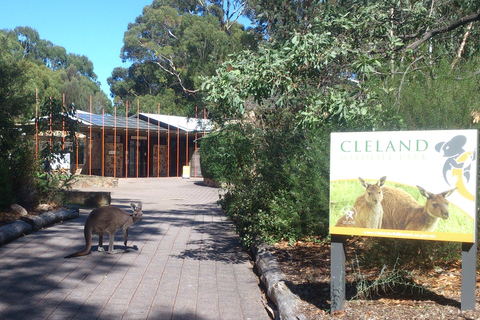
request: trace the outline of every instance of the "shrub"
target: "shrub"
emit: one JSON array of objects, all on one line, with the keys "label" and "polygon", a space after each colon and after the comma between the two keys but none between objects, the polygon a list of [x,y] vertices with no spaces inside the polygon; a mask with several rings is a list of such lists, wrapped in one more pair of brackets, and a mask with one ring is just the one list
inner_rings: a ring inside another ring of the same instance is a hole
[{"label": "shrub", "polygon": [[[271,242],[284,239],[291,240],[318,235],[326,236],[328,232],[328,204],[329,192],[328,169],[329,165],[328,150],[328,132],[319,130],[310,132],[293,128],[290,121],[285,121],[284,114],[271,116],[267,130],[252,121],[227,125],[222,130],[210,134],[203,139],[201,150],[202,172],[205,176],[223,183],[227,189],[220,202],[228,215],[232,218],[243,241],[247,245],[257,238]],[[261,124],[265,125],[267,121],[263,120]]]}]

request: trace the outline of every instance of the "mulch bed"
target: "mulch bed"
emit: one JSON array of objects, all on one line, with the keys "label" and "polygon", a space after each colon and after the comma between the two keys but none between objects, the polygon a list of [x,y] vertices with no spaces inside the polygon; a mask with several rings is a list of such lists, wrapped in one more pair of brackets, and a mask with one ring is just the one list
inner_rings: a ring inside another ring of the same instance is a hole
[{"label": "mulch bed", "polygon": [[[475,311],[460,311],[461,291],[461,264],[458,260],[450,262],[443,267],[430,270],[415,269],[408,272],[409,276],[404,284],[388,285],[369,293],[368,297],[357,296],[357,286],[360,282],[367,285],[378,279],[380,273],[386,271],[376,267],[362,267],[361,274],[347,263],[347,300],[344,310],[330,313],[330,244],[325,242],[298,242],[293,245],[284,242],[274,245],[274,253],[286,277],[290,290],[302,300],[302,311],[307,319],[399,319],[405,320],[410,319],[480,319],[479,292],[477,284],[477,303]],[[347,260],[358,254],[361,249],[361,242],[350,241],[346,246],[347,254]],[[477,283],[480,277],[477,271]]]}]

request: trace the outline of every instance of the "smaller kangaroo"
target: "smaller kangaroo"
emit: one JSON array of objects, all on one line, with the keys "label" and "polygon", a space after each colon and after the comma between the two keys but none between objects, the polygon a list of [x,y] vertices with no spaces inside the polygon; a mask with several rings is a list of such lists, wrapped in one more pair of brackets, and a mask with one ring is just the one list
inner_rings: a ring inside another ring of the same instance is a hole
[{"label": "smaller kangaroo", "polygon": [[343,216],[337,221],[336,226],[339,227],[350,226],[347,221],[350,219],[355,219],[355,224],[350,227],[378,229],[381,227],[383,216],[383,209],[381,203],[383,196],[382,188],[386,181],[386,177],[384,176],[375,184],[369,184],[363,179],[359,177],[360,184],[365,188],[365,193],[359,196],[352,207],[356,210],[356,216],[353,218],[353,211],[349,216],[348,214]]},{"label": "smaller kangaroo", "polygon": [[103,236],[109,234],[109,246],[108,253],[113,254],[126,252],[126,250],[120,249],[114,249],[114,237],[117,230],[122,229],[124,236],[124,245],[127,246],[128,234],[128,230],[133,224],[142,219],[143,214],[142,209],[142,204],[140,201],[137,206],[131,202],[131,206],[134,211],[132,215],[130,215],[122,209],[112,206],[103,206],[92,210],[87,219],[84,228],[84,233],[86,244],[84,250],[69,255],[64,258],[69,258],[87,255],[90,251],[92,243],[92,234],[99,235],[99,242],[98,251],[104,251],[103,244]]}]

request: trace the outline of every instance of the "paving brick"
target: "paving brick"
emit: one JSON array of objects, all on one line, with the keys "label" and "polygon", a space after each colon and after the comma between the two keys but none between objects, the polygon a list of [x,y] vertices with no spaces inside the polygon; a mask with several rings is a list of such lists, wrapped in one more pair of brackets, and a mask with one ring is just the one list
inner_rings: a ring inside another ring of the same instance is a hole
[{"label": "paving brick", "polygon": [[[92,251],[88,256],[66,259],[62,257],[84,248],[83,226],[90,210],[80,209],[80,218],[59,224],[18,239],[0,248],[0,319],[18,319],[25,315],[24,319],[189,319],[204,320],[227,319],[244,319],[265,320],[270,319],[262,304],[262,294],[247,255],[240,247],[232,225],[216,204],[218,197],[218,189],[202,186],[199,179],[162,178],[144,179],[120,179],[118,188],[88,188],[87,191],[110,191],[112,195],[112,204],[130,211],[129,202],[143,201],[144,219],[130,228],[127,254],[110,255],[105,252],[97,252],[98,238],[94,236]],[[123,236],[120,230],[115,237],[115,246],[123,247]],[[108,246],[108,236],[103,243]]]}]

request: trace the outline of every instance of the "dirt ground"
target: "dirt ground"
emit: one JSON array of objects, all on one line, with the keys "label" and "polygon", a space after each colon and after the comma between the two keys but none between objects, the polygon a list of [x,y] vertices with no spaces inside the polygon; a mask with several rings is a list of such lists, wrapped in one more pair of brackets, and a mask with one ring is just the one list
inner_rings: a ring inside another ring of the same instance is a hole
[{"label": "dirt ground", "polygon": [[[0,213],[0,226],[15,222],[17,220],[21,219],[21,215],[18,213],[13,212],[13,210],[9,209],[8,210],[2,211]],[[50,203],[48,204],[44,204],[35,209],[32,210],[28,210],[28,214],[31,215],[38,215],[42,214],[46,211],[58,209],[60,207],[56,204],[54,203]]]},{"label": "dirt ground", "polygon": [[[275,254],[292,292],[299,296],[302,302],[302,312],[309,320],[320,319],[367,319],[371,320],[376,319],[443,319],[447,320],[458,319],[480,319],[479,293],[478,282],[480,276],[477,271],[477,302],[475,311],[460,311],[461,291],[461,269],[460,262],[453,261],[444,267],[431,270],[419,270],[410,272],[403,285],[387,285],[375,291],[370,291],[370,296],[365,299],[358,295],[357,284],[371,284],[374,279],[378,279],[382,271],[378,268],[362,269],[361,275],[347,264],[346,268],[347,276],[347,299],[344,310],[330,314],[330,243],[298,242],[293,245],[286,243],[279,243],[274,246]],[[346,245],[347,257],[355,254],[355,244]]]}]

